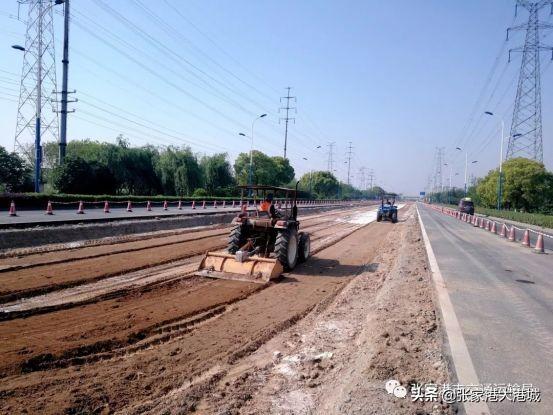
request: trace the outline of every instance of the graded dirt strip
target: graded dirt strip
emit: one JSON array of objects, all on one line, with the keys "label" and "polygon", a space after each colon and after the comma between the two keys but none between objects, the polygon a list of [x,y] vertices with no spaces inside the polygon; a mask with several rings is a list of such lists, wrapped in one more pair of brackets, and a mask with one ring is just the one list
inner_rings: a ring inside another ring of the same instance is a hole
[{"label": "graded dirt strip", "polygon": [[[139,270],[205,253],[205,251],[223,247],[227,243],[228,230],[211,230],[181,235],[173,235],[153,240],[126,242],[116,245],[109,245],[81,248],[77,250],[28,256],[21,259],[15,258],[3,259],[2,264],[13,266],[35,263],[34,267],[9,270],[0,273],[0,301],[5,302],[24,297],[48,292],[133,271]],[[305,229],[324,227],[330,218],[340,217],[347,220],[372,207],[361,209],[346,210],[313,216],[305,220]],[[48,262],[41,266],[40,261]]]},{"label": "graded dirt strip", "polygon": [[[295,323],[318,304],[330,301],[352,277],[361,271],[394,225],[387,223],[371,223],[320,252],[277,283],[266,286],[222,280],[190,284],[191,279],[185,279],[130,296],[18,320],[0,323],[0,335],[20,344],[2,354],[10,357],[3,369],[7,375],[0,386],[0,412],[21,412],[22,408],[30,412],[53,413],[76,413],[120,411],[127,413],[142,413],[149,410],[159,413],[157,405],[169,396],[178,396],[182,391],[193,398],[177,401],[182,411],[186,411],[187,405],[195,406],[197,400],[228,367],[254,351],[277,333]],[[55,333],[55,343],[46,343],[48,327],[37,331],[41,324],[50,324],[49,331]],[[27,360],[22,367],[30,373],[16,373],[24,354],[40,357]],[[17,327],[33,320],[33,326],[20,331]],[[332,233],[343,227],[336,228],[329,224],[327,231]],[[102,337],[110,339],[103,344],[93,341]],[[137,338],[127,336],[142,328]],[[67,318],[72,324],[59,326]]]}]

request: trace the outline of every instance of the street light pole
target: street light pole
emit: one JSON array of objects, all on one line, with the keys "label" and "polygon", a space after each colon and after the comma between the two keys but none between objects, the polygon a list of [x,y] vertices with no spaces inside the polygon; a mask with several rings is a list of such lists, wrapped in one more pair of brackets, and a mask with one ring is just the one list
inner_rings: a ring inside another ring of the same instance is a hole
[{"label": "street light pole", "polygon": [[254,133],[254,125],[257,120],[261,118],[266,117],[267,114],[261,114],[261,115],[257,117],[252,121],[251,134],[251,139],[250,158],[249,173],[249,177],[248,181],[250,186],[254,185],[253,184],[253,153]]}]

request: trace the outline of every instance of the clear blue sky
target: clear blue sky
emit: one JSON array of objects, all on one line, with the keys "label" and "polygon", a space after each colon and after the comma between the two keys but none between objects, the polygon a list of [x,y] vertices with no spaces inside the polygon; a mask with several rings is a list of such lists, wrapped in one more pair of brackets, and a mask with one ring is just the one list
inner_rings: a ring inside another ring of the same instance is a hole
[{"label": "clear blue sky", "polygon": [[[77,113],[70,115],[69,139],[93,138],[112,142],[120,132],[135,145],[150,144],[190,145],[195,152],[209,153],[226,151],[232,159],[240,152],[249,151],[249,141],[237,135],[240,131],[248,134],[253,116],[267,111],[270,116],[256,123],[254,147],[272,155],[282,155],[284,124],[279,125],[278,102],[288,84],[297,98],[296,123],[290,125],[289,156],[298,176],[312,169],[327,169],[327,143],[336,142],[334,159],[338,177],[346,181],[345,153],[349,140],[353,144],[352,183],[359,186],[359,167],[375,170],[376,183],[388,189],[413,195],[424,189],[431,171],[436,146],[446,147],[446,156],[454,166],[453,185],[462,186],[464,158],[453,151],[461,143],[478,162],[469,173],[482,175],[497,165],[499,148],[499,115],[510,126],[520,55],[507,65],[507,49],[523,43],[523,34],[514,35],[505,45],[505,29],[514,22],[514,0],[421,1],[279,1],[81,0],[72,3],[70,88],[78,91]],[[24,44],[25,25],[8,15],[17,15],[17,1],[5,0],[0,4],[0,88],[0,144],[12,150],[17,108],[18,78],[23,56],[9,47],[15,43]],[[543,82],[544,160],[549,169],[553,169],[552,71],[547,52],[543,54]],[[105,3],[149,35],[149,43],[101,5]],[[469,118],[496,58],[499,62],[472,122]],[[62,15],[56,14],[56,53],[61,61]],[[494,111],[498,118],[480,117],[484,110]],[[528,15],[522,10],[515,22],[523,22]],[[148,7],[160,20],[148,15],[141,5]],[[444,180],[448,181],[449,171],[444,167]],[[546,9],[541,18],[551,20]],[[543,38],[553,44],[553,34]],[[57,79],[61,89],[61,65]]]}]

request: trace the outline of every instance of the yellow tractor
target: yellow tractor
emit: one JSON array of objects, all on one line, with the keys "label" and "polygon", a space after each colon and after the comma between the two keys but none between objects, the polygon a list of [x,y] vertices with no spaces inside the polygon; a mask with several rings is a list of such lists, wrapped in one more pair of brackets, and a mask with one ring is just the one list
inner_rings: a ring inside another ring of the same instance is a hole
[{"label": "yellow tractor", "polygon": [[[308,233],[300,232],[297,217],[297,183],[296,189],[268,186],[238,186],[241,190],[241,211],[232,221],[233,227],[229,235],[227,249],[222,252],[207,252],[200,265],[196,275],[217,278],[265,283],[277,278],[285,271],[293,270],[298,262],[302,262],[308,259],[310,252],[310,238]],[[249,202],[253,200],[253,208],[248,208]]]}]

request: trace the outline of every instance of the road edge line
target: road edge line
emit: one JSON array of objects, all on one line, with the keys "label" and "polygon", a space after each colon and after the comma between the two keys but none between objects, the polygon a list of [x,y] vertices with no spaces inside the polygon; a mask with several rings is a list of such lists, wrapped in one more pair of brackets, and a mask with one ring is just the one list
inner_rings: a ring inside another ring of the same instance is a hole
[{"label": "road edge line", "polygon": [[[479,385],[480,383],[475,370],[454,309],[444,280],[439,267],[417,205],[416,209],[419,223],[436,292],[442,317],[443,325],[445,329],[452,359],[454,364],[458,382],[462,385]],[[474,415],[491,414],[488,405],[484,402],[462,402],[467,415]]]}]

